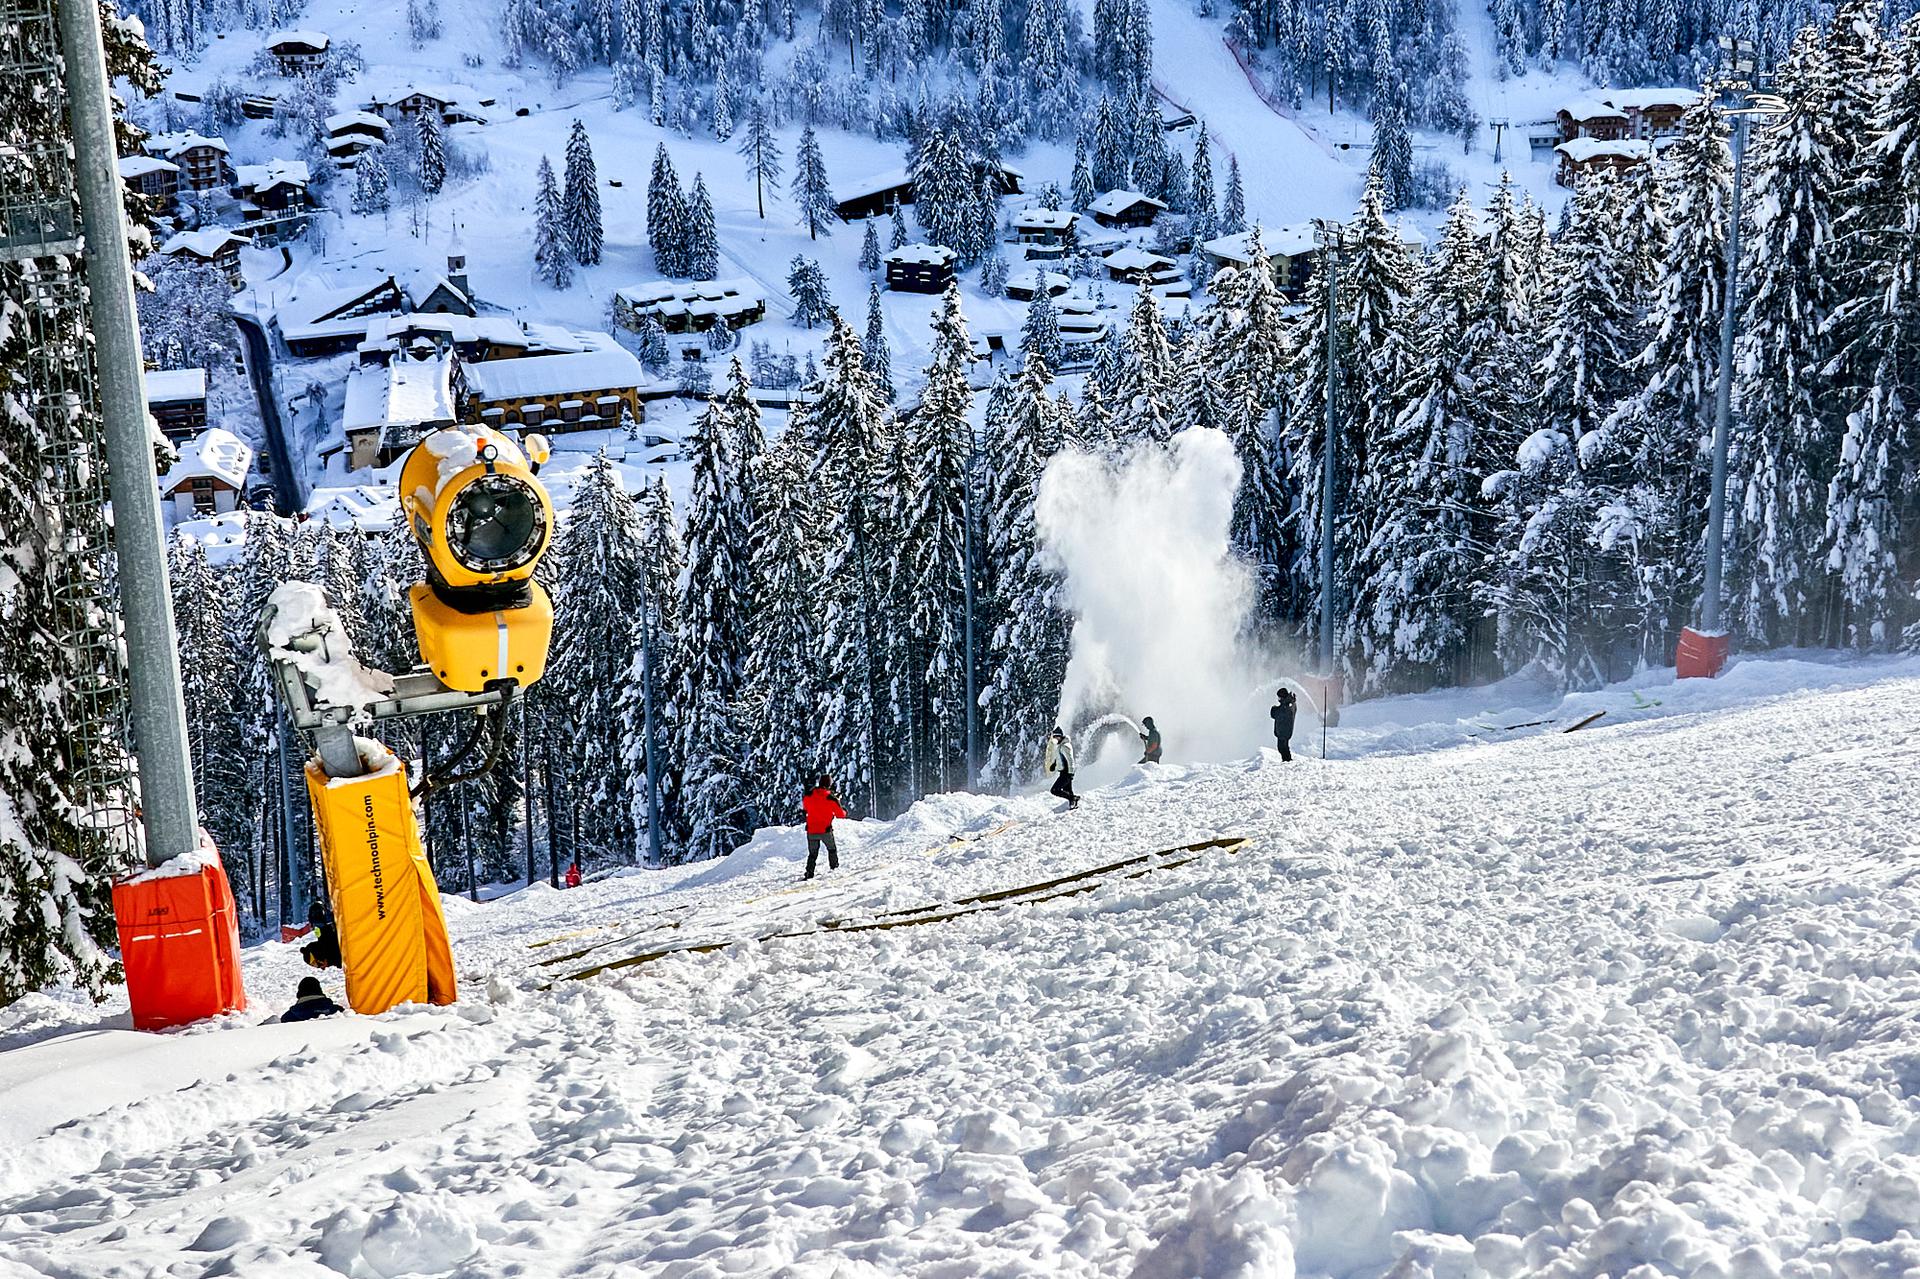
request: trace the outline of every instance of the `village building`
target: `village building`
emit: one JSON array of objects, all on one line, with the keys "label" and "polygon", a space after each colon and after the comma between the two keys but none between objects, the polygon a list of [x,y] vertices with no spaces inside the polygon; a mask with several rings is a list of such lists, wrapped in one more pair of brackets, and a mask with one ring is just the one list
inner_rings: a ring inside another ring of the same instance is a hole
[{"label": "village building", "polygon": [[1169,287],[1182,280],[1177,264],[1173,259],[1129,245],[1108,254],[1101,260],[1111,280],[1132,284],[1146,282],[1158,287]]},{"label": "village building", "polygon": [[1555,179],[1561,186],[1574,187],[1584,178],[1595,173],[1615,174],[1651,159],[1655,151],[1651,142],[1631,140],[1603,140],[1581,136],[1562,143],[1556,149]]},{"label": "village building", "polygon": [[947,246],[920,243],[904,245],[885,254],[883,259],[886,286],[889,290],[935,294],[940,293],[955,279],[957,255]]},{"label": "village building", "polygon": [[1137,191],[1111,190],[1099,196],[1089,207],[1088,212],[1098,224],[1111,228],[1139,228],[1151,226],[1160,213],[1164,212],[1168,207],[1165,203]]},{"label": "village building", "polygon": [[305,160],[273,159],[261,164],[245,164],[237,166],[232,194],[241,201],[241,215],[256,242],[275,242],[297,234],[305,229],[311,205],[308,192],[311,176]]},{"label": "village building", "polygon": [[613,307],[615,321],[629,331],[638,332],[647,317],[656,318],[666,333],[703,332],[712,328],[716,320],[724,319],[729,327],[736,329],[762,320],[766,313],[765,297],[751,280],[739,279],[705,281],[658,281],[625,287],[616,292]]},{"label": "village building", "polygon": [[187,441],[205,429],[207,421],[207,387],[205,370],[199,368],[145,371],[144,382],[149,412],[164,436],[175,443]]},{"label": "village building", "polygon": [[[845,222],[889,214],[896,206],[914,203],[913,179],[905,169],[893,169],[842,188],[836,206],[837,215]],[[994,176],[995,195],[1020,194],[1025,175],[1022,171],[1004,163],[975,160],[973,177],[976,184],[990,171]]]},{"label": "village building", "polygon": [[1067,291],[1071,285],[1070,278],[1065,273],[1036,269],[1013,274],[1006,280],[1005,297],[1019,301],[1032,301],[1044,287],[1049,296],[1056,296]]},{"label": "village building", "polygon": [[361,363],[349,372],[341,418],[341,434],[320,449],[322,460],[344,450],[347,472],[390,464],[428,433],[453,424],[456,419],[458,360],[454,354],[423,341],[393,353],[386,362]]},{"label": "village building", "polygon": [[[1320,231],[1313,222],[1304,222],[1274,226],[1262,225],[1258,228],[1263,250],[1269,262],[1276,287],[1287,298],[1298,298],[1310,283],[1320,250]],[[1251,264],[1254,231],[1250,230],[1205,241],[1200,247],[1216,268],[1227,267],[1243,268]],[[1401,221],[1394,228],[1403,248],[1410,256],[1419,254],[1424,246],[1424,236],[1408,224]]]},{"label": "village building", "polygon": [[227,144],[222,139],[189,132],[155,134],[146,140],[144,146],[146,154],[164,159],[174,164],[178,170],[180,187],[196,192],[213,191],[226,186],[230,173]]},{"label": "village building", "polygon": [[231,512],[241,505],[254,459],[253,449],[229,431],[216,427],[202,431],[180,447],[177,460],[158,481],[162,500],[170,506],[174,520]]},{"label": "village building", "polygon": [[1102,316],[1098,305],[1093,299],[1075,296],[1065,296],[1056,301],[1059,328],[1063,346],[1063,364],[1072,365],[1091,358],[1094,345],[1107,336],[1110,324]]},{"label": "village building", "polygon": [[351,110],[328,116],[323,123],[328,135],[326,144],[329,155],[343,167],[350,167],[365,150],[388,142],[391,126],[384,117],[368,111]]},{"label": "village building", "polygon": [[325,33],[308,30],[286,30],[273,33],[268,37],[266,47],[283,75],[292,77],[318,70],[324,66],[330,39]]},{"label": "village building", "polygon": [[120,158],[118,162],[118,172],[128,188],[138,194],[156,200],[164,206],[171,205],[178,192],[180,173],[178,166],[163,157],[142,154]]},{"label": "village building", "polygon": [[472,317],[453,314],[408,312],[376,315],[366,319],[365,338],[356,349],[362,363],[381,362],[404,348],[411,348],[424,341],[443,351],[452,351],[464,364],[525,357],[537,346],[518,322],[509,316],[486,316]]},{"label": "village building", "polygon": [[1016,213],[1010,220],[1015,242],[1026,246],[1029,259],[1051,259],[1063,256],[1073,248],[1077,215],[1072,210],[1033,208]]},{"label": "village building", "polygon": [[353,349],[365,338],[368,317],[411,310],[397,280],[387,273],[366,282],[329,289],[304,289],[281,304],[275,312],[271,324],[290,354],[304,359]]},{"label": "village building", "polygon": [[1561,143],[1578,140],[1659,142],[1679,135],[1684,113],[1702,101],[1703,95],[1696,90],[1681,88],[1608,89],[1567,104],[1556,113]]},{"label": "village building", "polygon": [[412,124],[422,112],[434,112],[443,124],[486,123],[488,118],[483,108],[493,100],[479,98],[477,92],[463,86],[414,83],[406,85],[387,95],[375,96],[366,103],[365,110],[383,116],[392,124]]},{"label": "village building", "polygon": [[619,426],[624,412],[636,422],[645,420],[640,388],[648,380],[637,359],[607,337],[603,346],[573,354],[552,354],[490,361],[464,367],[464,393],[461,404],[461,420],[505,429],[524,428],[555,434]]},{"label": "village building", "polygon": [[251,242],[249,237],[235,232],[228,228],[215,226],[175,234],[161,246],[160,253],[169,257],[206,263],[221,271],[237,287],[242,280],[239,257],[239,250]]}]

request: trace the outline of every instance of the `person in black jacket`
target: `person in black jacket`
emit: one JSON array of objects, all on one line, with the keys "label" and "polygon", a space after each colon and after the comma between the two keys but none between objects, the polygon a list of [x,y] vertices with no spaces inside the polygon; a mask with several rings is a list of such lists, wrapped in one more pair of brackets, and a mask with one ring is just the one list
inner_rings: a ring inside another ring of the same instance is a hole
[{"label": "person in black jacket", "polygon": [[1283,686],[1278,690],[1275,704],[1270,710],[1276,747],[1283,761],[1291,761],[1290,740],[1294,728],[1297,710],[1297,700],[1295,694]]},{"label": "person in black jacket", "polygon": [[309,976],[302,979],[297,987],[296,1002],[278,1019],[284,1023],[300,1022],[341,1013],[345,1010],[327,996],[317,978]]}]

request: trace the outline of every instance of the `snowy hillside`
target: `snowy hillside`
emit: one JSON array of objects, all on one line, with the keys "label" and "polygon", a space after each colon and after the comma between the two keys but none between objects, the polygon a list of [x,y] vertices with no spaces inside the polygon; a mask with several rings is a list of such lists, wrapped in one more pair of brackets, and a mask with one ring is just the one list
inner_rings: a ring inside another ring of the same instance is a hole
[{"label": "snowy hillside", "polygon": [[[1132,771],[1066,816],[1033,799],[931,797],[894,822],[849,830],[845,870],[802,889],[794,831],[768,831],[728,861],[449,908],[465,989],[457,1008],[265,1026],[303,970],[288,947],[249,952],[254,1012],[171,1036],[101,1029],[41,1039],[69,1013],[36,996],[1,1017],[0,1275],[824,1275],[1077,1274],[1169,1279],[1198,1275],[1894,1275],[1920,1269],[1920,1039],[1911,812],[1920,666],[1746,661],[1714,684],[1650,678],[1556,705],[1513,683],[1491,692],[1378,702],[1332,736],[1333,757]],[[1091,892],[913,927],[738,944],[544,988],[545,982],[607,959],[859,918],[1053,879],[1214,836],[1250,842],[1108,874]]]}]

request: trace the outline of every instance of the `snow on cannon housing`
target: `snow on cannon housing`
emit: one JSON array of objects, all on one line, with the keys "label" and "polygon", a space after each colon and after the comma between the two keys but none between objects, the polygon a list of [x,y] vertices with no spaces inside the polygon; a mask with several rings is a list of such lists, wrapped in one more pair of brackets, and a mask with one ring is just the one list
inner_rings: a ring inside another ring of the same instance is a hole
[{"label": "snow on cannon housing", "polygon": [[[409,529],[424,551],[426,574],[409,592],[424,665],[398,676],[364,669],[354,656],[339,617],[312,583],[289,582],[274,591],[262,619],[261,635],[294,726],[312,738],[316,752],[305,769],[349,1002],[357,1013],[378,1013],[404,1001],[450,1003],[456,998],[453,963],[436,884],[426,858],[412,802],[429,791],[484,775],[500,757],[512,697],[544,673],[553,619],[551,599],[531,577],[553,534],[553,508],[535,473],[548,454],[545,439],[529,435],[526,450],[491,428],[455,426],[431,433],[409,453],[401,468],[401,504]],[[453,757],[409,785],[406,769],[381,743],[354,735],[354,725],[466,709],[477,721]]]}]

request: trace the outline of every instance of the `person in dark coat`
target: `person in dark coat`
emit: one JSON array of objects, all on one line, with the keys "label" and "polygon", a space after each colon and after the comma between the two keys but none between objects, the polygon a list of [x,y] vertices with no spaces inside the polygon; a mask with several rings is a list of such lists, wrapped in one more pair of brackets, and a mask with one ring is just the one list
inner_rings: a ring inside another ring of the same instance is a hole
[{"label": "person in dark coat", "polygon": [[1056,774],[1056,779],[1050,790],[1051,795],[1066,800],[1068,809],[1076,808],[1080,798],[1073,790],[1074,756],[1072,746],[1062,728],[1056,726],[1049,735],[1045,755],[1045,767],[1047,772]]},{"label": "person in dark coat", "polygon": [[283,1023],[296,1023],[341,1013],[345,1010],[327,996],[317,978],[310,976],[301,979],[296,989],[296,1002],[278,1019]]},{"label": "person in dark coat", "polygon": [[1162,741],[1160,732],[1151,716],[1143,717],[1142,723],[1146,731],[1139,735],[1143,743],[1143,755],[1139,763],[1160,763],[1162,759]]},{"label": "person in dark coat", "polygon": [[1277,750],[1284,761],[1291,761],[1290,740],[1294,729],[1297,710],[1297,697],[1290,689],[1283,687],[1277,691],[1275,704],[1270,711]]},{"label": "person in dark coat", "polygon": [[837,845],[832,822],[848,816],[833,793],[830,777],[823,774],[818,779],[815,787],[803,798],[808,850],[808,857],[804,879],[812,879],[815,875],[819,853],[823,846],[828,854],[830,870],[838,870]]}]

